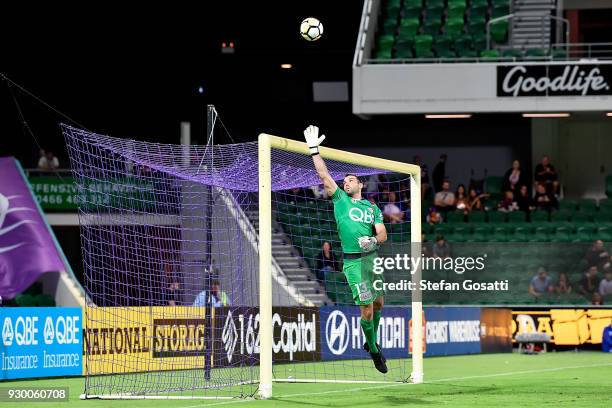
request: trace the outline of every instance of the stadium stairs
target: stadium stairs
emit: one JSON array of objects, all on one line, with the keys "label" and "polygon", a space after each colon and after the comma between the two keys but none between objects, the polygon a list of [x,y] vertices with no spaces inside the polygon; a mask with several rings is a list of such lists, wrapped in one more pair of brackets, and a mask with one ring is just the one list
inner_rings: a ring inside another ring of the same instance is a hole
[{"label": "stadium stairs", "polygon": [[556,6],[556,0],[514,0],[513,7],[515,17],[512,22],[511,39],[514,48],[523,49],[549,49],[551,41],[551,26],[549,17]]},{"label": "stadium stairs", "polygon": [[[294,247],[290,244],[290,240],[279,225],[277,221],[273,218],[272,225],[272,256],[284,274],[291,283],[299,292],[303,296],[316,306],[321,306],[334,303],[327,296],[325,289],[321,287],[312,271]],[[258,211],[250,211],[246,211],[246,215],[257,231],[259,231]]]}]

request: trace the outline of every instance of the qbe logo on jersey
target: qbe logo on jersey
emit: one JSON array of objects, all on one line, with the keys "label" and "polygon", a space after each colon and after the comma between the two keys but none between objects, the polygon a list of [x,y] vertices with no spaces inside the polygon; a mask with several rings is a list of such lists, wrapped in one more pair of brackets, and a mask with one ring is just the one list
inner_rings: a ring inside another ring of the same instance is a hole
[{"label": "qbe logo on jersey", "polygon": [[0,354],[0,362],[2,366],[2,379],[9,379],[77,375],[82,375],[82,312],[80,308],[6,308],[0,309],[0,322],[2,322],[2,350]]},{"label": "qbe logo on jersey", "polygon": [[[323,360],[370,358],[363,348],[365,341],[360,322],[360,309],[356,306],[351,307],[320,307],[322,341],[321,356]],[[383,308],[383,313],[379,324],[378,335],[378,341],[384,351],[387,358],[404,358],[408,356],[408,326],[410,309],[398,307]]]}]

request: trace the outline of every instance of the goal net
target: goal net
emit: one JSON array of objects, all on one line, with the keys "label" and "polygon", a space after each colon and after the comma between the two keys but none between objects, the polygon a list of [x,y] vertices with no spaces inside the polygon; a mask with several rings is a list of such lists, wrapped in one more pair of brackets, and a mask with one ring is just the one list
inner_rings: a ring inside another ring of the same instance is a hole
[{"label": "goal net", "polygon": [[[323,193],[305,143],[262,134],[258,142],[222,145],[192,146],[149,143],[101,135],[63,125],[76,186],[88,305],[85,310],[85,398],[198,398],[271,397],[273,382],[422,382],[422,323],[420,291],[387,292],[378,331],[378,340],[390,371],[385,375],[376,371],[368,354],[363,350],[364,336],[359,325],[359,308],[355,305],[342,270],[343,258],[331,200]],[[401,253],[420,254],[420,184],[418,167],[327,148],[320,148],[331,174],[340,183],[346,174],[355,174],[364,181],[363,196],[383,209],[389,240],[379,248],[379,256]],[[385,283],[411,279],[409,272],[385,270]],[[411,278],[421,277],[417,267]]]}]

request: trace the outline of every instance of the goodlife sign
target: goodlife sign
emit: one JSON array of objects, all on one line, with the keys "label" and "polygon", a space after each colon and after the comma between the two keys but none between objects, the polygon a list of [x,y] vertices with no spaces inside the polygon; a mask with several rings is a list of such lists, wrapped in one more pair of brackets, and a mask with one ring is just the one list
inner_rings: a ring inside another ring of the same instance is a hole
[{"label": "goodlife sign", "polygon": [[562,65],[509,65],[497,67],[497,97],[504,97],[564,96],[579,96],[612,95],[612,65],[582,64]]}]

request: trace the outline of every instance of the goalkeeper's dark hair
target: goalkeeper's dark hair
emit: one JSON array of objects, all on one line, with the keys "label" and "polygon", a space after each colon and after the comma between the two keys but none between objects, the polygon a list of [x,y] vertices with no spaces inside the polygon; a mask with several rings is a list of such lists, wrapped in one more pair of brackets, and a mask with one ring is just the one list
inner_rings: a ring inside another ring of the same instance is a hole
[{"label": "goalkeeper's dark hair", "polygon": [[347,173],[345,176],[345,178],[351,176],[355,177],[358,181],[360,183],[364,184],[365,182],[365,180],[361,177],[353,173]]}]

